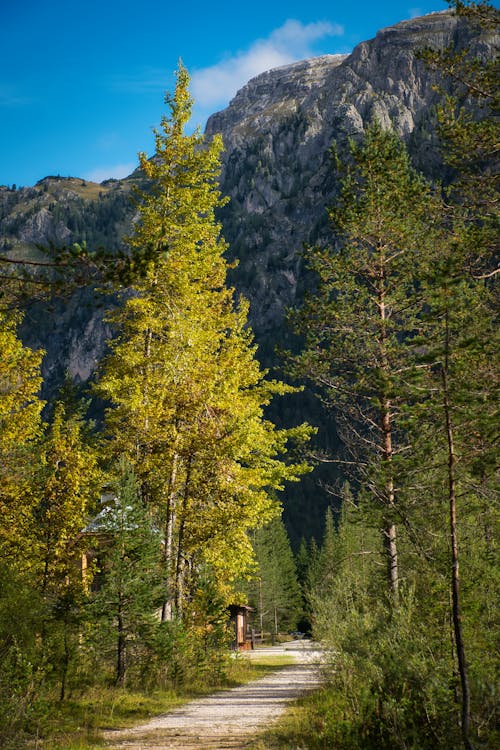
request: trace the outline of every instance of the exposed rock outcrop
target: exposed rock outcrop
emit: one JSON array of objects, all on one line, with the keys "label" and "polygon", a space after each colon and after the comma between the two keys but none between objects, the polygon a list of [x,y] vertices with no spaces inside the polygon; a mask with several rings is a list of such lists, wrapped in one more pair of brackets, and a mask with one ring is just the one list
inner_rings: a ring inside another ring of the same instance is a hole
[{"label": "exposed rock outcrop", "polygon": [[[380,30],[374,39],[359,44],[350,55],[327,55],[268,71],[246,83],[227,108],[209,118],[206,130],[208,137],[220,131],[225,143],[221,181],[222,192],[232,199],[221,213],[224,235],[230,246],[230,255],[240,263],[231,273],[232,284],[250,300],[250,318],[259,346],[259,355],[266,366],[274,364],[274,344],[286,341],[288,334],[283,321],[285,309],[299,300],[307,283],[300,254],[304,243],[332,242],[326,211],[338,189],[327,152],[335,140],[341,153],[350,138],[358,138],[372,118],[394,127],[406,140],[416,164],[430,175],[441,171],[434,124],[434,107],[440,95],[435,88],[436,76],[417,55],[419,49],[473,46],[479,56],[490,57],[493,37],[470,27],[466,21],[445,10]],[[129,178],[97,185],[77,179],[46,178],[34,187],[15,190],[0,187],[0,248],[15,253],[32,253],[36,243],[81,241],[116,249],[132,221],[131,185],[142,178],[137,172]],[[91,375],[104,349],[106,333],[102,314],[89,295],[81,293],[67,303],[57,302],[52,309],[31,308],[23,329],[27,342],[47,349],[43,372],[50,392],[66,370],[83,382]],[[294,523],[298,529],[317,528],[325,503],[317,499],[306,508],[300,497],[295,502]],[[299,415],[294,404],[294,420],[310,417],[311,399],[306,396]],[[287,402],[278,418],[287,421]],[[335,439],[333,432],[324,439]]]},{"label": "exposed rock outcrop", "polygon": [[327,55],[269,71],[253,79],[239,91],[226,110],[212,116],[207,123],[206,134],[221,133],[226,147],[222,176],[222,189],[232,200],[222,217],[225,236],[240,264],[233,276],[234,284],[250,299],[252,323],[259,339],[278,328],[285,308],[295,303],[302,286],[300,251],[303,244],[329,239],[325,208],[332,202],[336,187],[327,151],[335,140],[340,150],[345,149],[348,138],[358,138],[369,122],[376,117],[384,126],[392,126],[407,140],[418,164],[430,174],[440,166],[434,132],[433,109],[440,96],[435,90],[436,76],[416,54],[425,46],[442,49],[450,45],[461,47],[474,43],[488,51],[488,38],[478,36],[463,20],[446,11],[403,22],[380,31],[374,39],[361,43],[347,56]]}]

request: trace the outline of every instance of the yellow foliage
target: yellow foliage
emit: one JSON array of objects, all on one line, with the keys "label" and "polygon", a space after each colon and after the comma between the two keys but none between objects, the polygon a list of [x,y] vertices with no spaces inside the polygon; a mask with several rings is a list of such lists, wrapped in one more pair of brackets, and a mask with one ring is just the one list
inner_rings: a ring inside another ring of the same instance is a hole
[{"label": "yellow foliage", "polygon": [[[281,510],[274,493],[283,487],[284,480],[294,480],[307,469],[301,464],[287,465],[283,458],[290,433],[278,430],[264,418],[264,409],[273,395],[291,390],[286,385],[267,381],[256,359],[252,335],[247,326],[247,302],[235,303],[234,290],[226,287],[227,264],[223,255],[226,248],[214,211],[224,203],[218,188],[222,142],[217,136],[208,145],[198,131],[188,136],[183,131],[191,111],[187,72],[180,67],[175,95],[167,99],[172,117],[163,119],[161,132],[156,132],[156,156],[149,161],[141,154],[141,166],[152,182],[152,192],[142,196],[140,215],[129,245],[149,258],[148,270],[111,320],[119,332],[101,369],[99,391],[112,405],[106,416],[112,454],[127,454],[142,484],[143,494],[164,529],[164,546],[172,599],[180,610],[189,579],[198,564],[209,563],[223,588],[252,563],[252,552],[247,537],[248,530],[265,523]],[[306,439],[308,431],[304,426],[299,437]]]},{"label": "yellow foliage", "polygon": [[21,319],[19,315],[0,311],[0,517],[0,549],[11,551],[21,545],[30,516],[33,500],[30,488],[30,479],[32,468],[32,452],[40,433],[41,426],[40,415],[43,404],[38,395],[41,382],[40,368],[43,352],[36,352],[23,346],[16,333],[16,328]]}]

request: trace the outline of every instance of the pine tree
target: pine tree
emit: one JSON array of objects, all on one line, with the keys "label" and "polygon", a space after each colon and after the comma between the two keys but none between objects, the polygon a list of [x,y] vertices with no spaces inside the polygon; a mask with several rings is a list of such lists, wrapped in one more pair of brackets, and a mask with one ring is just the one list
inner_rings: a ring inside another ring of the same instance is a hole
[{"label": "pine tree", "polygon": [[[427,384],[429,399],[421,416],[421,425],[432,431],[434,451],[439,438],[443,457],[441,482],[445,484],[449,511],[450,569],[454,652],[458,667],[461,702],[461,729],[465,747],[472,748],[470,665],[479,640],[472,634],[485,626],[477,618],[479,612],[490,610],[486,604],[477,605],[483,590],[491,598],[490,579],[481,566],[469,566],[474,553],[491,554],[490,533],[495,502],[495,426],[497,415],[498,371],[498,341],[494,322],[496,307],[490,280],[498,273],[498,174],[496,162],[499,130],[498,60],[493,56],[485,60],[482,48],[473,42],[461,50],[451,47],[443,52],[425,51],[424,59],[441,73],[453,93],[445,97],[438,113],[443,160],[454,172],[448,192],[449,239],[425,279],[428,300],[421,346],[429,367]],[[495,36],[500,15],[490,2],[452,0],[451,4],[459,17],[467,19],[473,32],[481,31],[493,46],[499,47]],[[487,702],[484,695],[476,701],[484,706]],[[482,680],[476,680],[477,690],[482,689]],[[484,528],[483,536],[477,536],[477,528]],[[481,663],[487,657],[483,655],[475,658]]]},{"label": "pine tree", "polygon": [[325,522],[323,538],[317,561],[317,574],[315,584],[315,589],[316,595],[320,595],[321,591],[325,596],[330,591],[332,583],[338,576],[338,571],[341,565],[341,555],[339,555],[338,536],[335,527],[332,510],[328,506],[325,516]]},{"label": "pine tree", "polygon": [[[305,308],[308,347],[298,366],[312,377],[341,417],[350,420],[343,432],[347,448],[352,440],[351,458],[359,485],[355,506],[363,528],[373,525],[379,503],[386,539],[391,537],[390,517],[400,524],[398,552],[404,551],[406,587],[403,607],[386,614],[378,587],[372,582],[342,588],[352,601],[343,607],[354,616],[345,620],[349,629],[357,617],[359,642],[343,628],[339,595],[333,588],[325,601],[319,566],[313,581],[316,627],[345,652],[345,679],[356,672],[361,684],[373,680],[372,691],[382,696],[377,711],[390,711],[391,702],[405,680],[420,681],[422,704],[415,703],[415,711],[424,715],[439,695],[428,681],[431,672],[451,681],[460,704],[462,744],[469,749],[477,729],[472,722],[474,709],[483,715],[483,731],[488,733],[488,692],[479,666],[487,657],[484,639],[477,636],[490,622],[491,612],[480,590],[485,570],[479,562],[480,550],[491,553],[492,510],[495,494],[495,435],[498,349],[490,275],[476,273],[490,262],[489,223],[478,215],[474,226],[470,202],[448,211],[435,194],[402,163],[394,175],[395,151],[381,170],[383,150],[370,150],[386,138],[377,129],[368,132],[366,144],[354,152],[354,170],[343,184],[340,201],[332,215],[342,232],[339,252],[315,251],[312,258],[319,277],[319,292]],[[431,661],[424,659],[424,648],[415,631],[417,618],[419,628],[426,631]],[[363,654],[362,633],[375,638],[371,659]],[[453,742],[454,725],[438,725],[443,742]],[[454,717],[452,702],[441,696],[442,712]],[[448,616],[451,624],[451,649],[446,650]],[[418,670],[410,666],[417,653],[420,660]],[[482,526],[486,532],[483,540],[476,533]],[[376,567],[365,561],[375,579]],[[422,744],[428,729],[420,727]],[[403,710],[397,721],[408,722]],[[353,555],[373,552],[362,548]],[[393,188],[404,175],[398,191]]]},{"label": "pine tree", "polygon": [[311,632],[311,625],[312,611],[309,598],[309,585],[311,561],[310,549],[304,538],[302,538],[299,548],[295,557],[295,562],[297,574],[297,578],[301,593],[301,607],[302,615],[297,625],[299,631],[303,632],[309,635]]},{"label": "pine tree", "polygon": [[255,609],[261,632],[270,631],[274,642],[280,632],[295,629],[301,613],[301,595],[294,558],[283,522],[280,518],[276,518],[264,527],[255,531],[253,543],[257,565],[255,577],[249,589],[250,600]]},{"label": "pine tree", "polygon": [[[466,46],[458,48],[452,45],[443,51],[426,49],[421,54],[428,64],[440,74],[450,93],[444,96],[438,110],[438,129],[443,160],[452,170],[451,194],[455,202],[465,209],[470,221],[478,227],[478,220],[490,227],[489,240],[495,244],[498,233],[491,231],[498,221],[498,173],[496,158],[499,135],[499,124],[498,117],[500,102],[498,82],[498,28],[500,13],[490,2],[483,0],[448,0],[458,17],[466,20],[470,28],[472,41]],[[477,43],[476,33],[481,32],[493,49],[493,54],[485,55],[483,46]]]},{"label": "pine tree", "polygon": [[375,614],[378,604],[373,600],[372,591],[379,593],[373,586],[373,579],[377,577],[377,539],[375,530],[366,525],[363,509],[354,503],[348,487],[344,487],[342,505],[336,528],[333,522],[333,516],[329,508],[326,515],[324,539],[318,555],[317,573],[309,588],[309,596],[314,614],[314,635],[324,640],[333,651],[348,650],[348,639],[352,635],[359,637],[359,633],[353,634],[353,624],[357,620],[361,623],[363,617],[371,608]]},{"label": "pine tree", "polygon": [[336,205],[329,211],[338,245],[331,248],[309,248],[305,258],[318,277],[317,290],[306,302],[297,319],[299,329],[304,333],[306,342],[303,354],[295,360],[295,371],[309,378],[314,383],[336,415],[342,439],[350,455],[344,466],[355,466],[356,476],[372,499],[372,511],[382,535],[387,566],[387,578],[393,601],[397,605],[400,576],[397,545],[398,497],[397,456],[405,447],[401,418],[408,396],[406,378],[416,361],[405,341],[415,327],[419,308],[416,296],[420,268],[426,263],[440,221],[439,204],[430,187],[411,167],[403,145],[397,136],[374,123],[367,131],[363,144],[351,146],[351,157]]},{"label": "pine tree", "polygon": [[[491,523],[496,493],[496,473],[495,469],[498,378],[498,341],[493,312],[494,305],[492,292],[485,279],[477,279],[469,271],[469,262],[473,252],[481,252],[481,245],[471,248],[469,229],[456,221],[450,242],[441,245],[441,253],[421,281],[427,304],[421,315],[422,333],[413,342],[420,347],[423,378],[418,379],[420,402],[418,432],[433,437],[420,456],[421,466],[433,467],[427,476],[431,481],[427,491],[433,496],[441,496],[448,506],[449,570],[453,647],[458,669],[461,699],[461,724],[464,746],[472,749],[471,698],[467,645],[474,649],[471,623],[464,622],[464,616],[472,618],[476,628],[480,626],[478,601],[481,597],[481,586],[470,588],[471,581],[479,574],[480,568],[469,566],[473,549],[467,549],[468,528]],[[473,545],[484,549],[485,541],[474,537]],[[470,592],[464,603],[463,582]],[[466,564],[460,572],[460,559]],[[472,640],[467,644],[466,631]]]},{"label": "pine tree", "polygon": [[111,503],[105,507],[91,524],[91,531],[101,539],[97,544],[101,576],[98,591],[93,595],[90,610],[93,622],[91,634],[95,647],[102,657],[114,653],[116,684],[125,684],[126,675],[134,656],[140,654],[152,641],[156,618],[155,613],[161,603],[159,555],[160,539],[158,531],[152,526],[151,519],[140,498],[139,487],[132,468],[124,459],[120,459],[117,469],[118,475],[111,488],[115,493]]}]

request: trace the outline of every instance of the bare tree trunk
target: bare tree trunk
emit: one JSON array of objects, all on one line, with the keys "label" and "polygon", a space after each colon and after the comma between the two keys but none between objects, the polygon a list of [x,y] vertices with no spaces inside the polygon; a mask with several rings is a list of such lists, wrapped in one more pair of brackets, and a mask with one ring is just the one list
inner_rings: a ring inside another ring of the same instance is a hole
[{"label": "bare tree trunk", "polygon": [[262,583],[262,578],[259,577],[259,609],[260,623],[261,641],[261,645],[264,640],[264,634],[263,621],[264,617],[263,608]]},{"label": "bare tree trunk", "polygon": [[164,538],[164,547],[163,556],[166,572],[166,582],[165,580],[166,593],[165,600],[162,607],[162,616],[161,618],[163,622],[171,620],[173,615],[172,573],[173,537],[175,521],[175,499],[176,485],[179,457],[177,452],[174,452],[167,494],[167,499]]},{"label": "bare tree trunk", "polygon": [[69,626],[67,621],[67,617],[65,617],[64,624],[64,636],[63,640],[64,648],[62,662],[62,669],[60,690],[60,694],[59,698],[61,702],[64,701],[66,692],[66,685],[69,665],[70,653],[69,649],[68,628]]},{"label": "bare tree trunk", "polygon": [[456,459],[454,447],[446,372],[443,367],[442,371],[443,387],[443,404],[445,413],[448,450],[448,487],[451,554],[452,615],[456,654],[461,686],[461,726],[464,745],[468,750],[472,750],[473,746],[469,740],[470,722],[470,693],[463,635],[461,611],[459,560],[459,554],[457,526],[456,489],[455,467]]},{"label": "bare tree trunk", "polygon": [[180,515],[178,540],[174,588],[175,606],[177,613],[182,611],[183,586],[184,558],[183,554],[184,548],[184,538],[186,521],[191,479],[191,473],[193,457],[190,453],[187,464],[183,496],[182,501],[182,506],[180,510]]},{"label": "bare tree trunk", "polygon": [[469,738],[470,726],[470,691],[462,625],[460,589],[459,560],[459,553],[457,525],[456,480],[456,457],[454,443],[454,435],[452,423],[448,376],[449,368],[449,342],[450,334],[447,314],[446,319],[446,338],[445,361],[441,369],[441,373],[443,393],[443,407],[445,419],[448,455],[448,489],[451,554],[451,579],[453,628],[457,661],[461,687],[461,728],[464,747],[468,750],[475,750]]},{"label": "bare tree trunk", "polygon": [[390,402],[386,399],[383,403],[382,416],[383,450],[382,455],[383,461],[386,466],[387,475],[385,481],[386,508],[388,512],[385,515],[385,525],[383,530],[384,544],[386,553],[388,581],[393,601],[396,606],[399,602],[399,579],[397,545],[397,535],[396,526],[391,516],[394,511],[395,501],[394,482],[390,466],[392,459],[393,452],[392,445],[392,429],[390,415]]},{"label": "bare tree trunk", "polygon": [[152,332],[149,328],[145,331],[144,338],[144,350],[143,355],[145,371],[144,372],[143,395],[143,406],[145,410],[144,415],[144,431],[146,435],[149,430],[149,416],[147,411],[149,404],[149,373],[150,369],[149,362],[151,355]]},{"label": "bare tree trunk", "polygon": [[117,624],[118,626],[117,652],[116,675],[116,684],[122,686],[123,686],[125,680],[126,664],[126,639],[122,614],[121,597],[118,606]]},{"label": "bare tree trunk", "polygon": [[[385,394],[381,394],[381,406],[380,423],[382,435],[382,457],[385,473],[385,508],[384,517],[383,540],[387,563],[387,579],[393,602],[397,606],[399,602],[399,579],[397,545],[397,532],[394,517],[395,496],[392,469],[393,446],[392,440],[391,402]],[[378,304],[380,320],[380,335],[379,344],[382,368],[389,378],[390,370],[387,349],[386,279],[385,274],[385,257],[383,245],[379,245],[380,261],[378,295]]]}]

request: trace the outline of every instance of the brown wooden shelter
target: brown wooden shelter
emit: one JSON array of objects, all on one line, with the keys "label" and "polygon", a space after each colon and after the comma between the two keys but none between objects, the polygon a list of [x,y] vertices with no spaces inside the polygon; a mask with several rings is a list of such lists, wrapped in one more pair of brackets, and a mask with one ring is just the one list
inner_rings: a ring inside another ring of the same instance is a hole
[{"label": "brown wooden shelter", "polygon": [[246,605],[234,604],[229,606],[230,621],[233,625],[234,629],[234,640],[232,646],[234,650],[249,650],[253,648],[253,635],[249,623],[249,618],[250,614],[254,609]]}]

